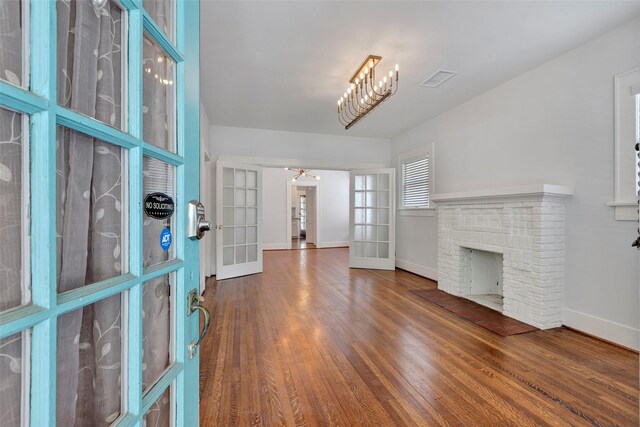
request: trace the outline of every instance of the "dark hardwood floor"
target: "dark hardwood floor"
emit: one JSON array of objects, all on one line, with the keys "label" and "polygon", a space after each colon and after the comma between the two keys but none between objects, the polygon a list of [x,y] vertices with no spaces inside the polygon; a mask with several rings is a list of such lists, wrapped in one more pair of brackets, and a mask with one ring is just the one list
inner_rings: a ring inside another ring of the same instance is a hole
[{"label": "dark hardwood floor", "polygon": [[201,349],[201,426],[258,425],[508,426],[638,425],[638,354],[563,328],[504,337],[493,333],[415,295],[410,290],[435,288],[434,282],[403,271],[381,271],[348,269],[348,249],[326,249],[310,251],[272,251],[264,253],[264,273],[220,282],[209,279],[205,305],[212,311],[212,328]]},{"label": "dark hardwood floor", "polygon": [[292,241],[292,246],[291,246],[293,250],[300,249],[316,249],[316,245],[314,243],[310,243],[305,240],[307,239],[303,239],[301,238],[297,239],[293,238]]}]

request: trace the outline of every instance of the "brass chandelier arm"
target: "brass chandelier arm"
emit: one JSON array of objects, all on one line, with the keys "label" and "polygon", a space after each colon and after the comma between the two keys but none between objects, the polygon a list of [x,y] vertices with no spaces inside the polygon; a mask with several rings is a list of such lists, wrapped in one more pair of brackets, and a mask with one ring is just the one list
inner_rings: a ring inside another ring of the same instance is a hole
[{"label": "brass chandelier arm", "polygon": [[[386,91],[379,92],[375,89],[375,85],[372,84],[375,82],[375,71],[372,75],[372,78],[370,82],[372,85],[372,90],[377,96],[381,97],[385,95]],[[382,90],[382,85],[381,88]]]},{"label": "brass chandelier arm", "polygon": [[344,119],[349,122],[350,121],[354,120],[357,117],[355,116],[349,115],[349,113],[347,109],[343,109],[342,114],[343,112],[343,119]]},{"label": "brass chandelier arm", "polygon": [[358,116],[358,113],[357,106],[355,107],[356,109],[354,112],[353,107],[353,102],[354,92],[352,92],[352,97],[351,101],[347,103],[348,105],[349,111],[354,117],[354,118]]},{"label": "brass chandelier arm", "polygon": [[[367,105],[370,107],[374,106],[375,104],[375,103],[372,97],[369,96],[369,91],[367,88],[366,80],[365,79],[364,85],[365,97],[363,98],[366,105]],[[368,98],[371,102],[367,101]]]},{"label": "brass chandelier arm", "polygon": [[344,126],[345,126],[348,124],[348,120],[347,122],[343,121],[342,116],[342,112],[339,112],[338,115],[339,122]]},{"label": "brass chandelier arm", "polygon": [[348,113],[346,107],[347,106],[343,106],[342,110],[340,112],[340,117],[348,121],[353,119],[348,115]]}]

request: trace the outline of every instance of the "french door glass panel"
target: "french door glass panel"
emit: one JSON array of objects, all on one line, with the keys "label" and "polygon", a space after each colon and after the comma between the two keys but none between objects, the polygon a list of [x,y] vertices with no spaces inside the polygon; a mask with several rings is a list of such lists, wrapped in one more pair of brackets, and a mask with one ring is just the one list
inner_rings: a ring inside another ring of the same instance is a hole
[{"label": "french door glass panel", "polygon": [[93,283],[115,277],[128,272],[127,242],[125,230],[127,229],[127,210],[123,208],[125,190],[128,186],[126,167],[127,163],[127,150],[85,134],[58,125],[56,135],[56,203],[57,207],[56,234],[58,292],[65,292]]},{"label": "french door glass panel", "polygon": [[123,324],[124,312],[122,308],[124,296],[117,294],[93,304],[74,310],[59,317],[57,330],[56,421],[58,426],[101,426],[111,424],[123,414],[124,404],[122,397],[122,381],[123,365],[122,352],[124,347]]},{"label": "french door glass panel", "polygon": [[[143,244],[144,256],[143,260],[145,268],[170,260],[174,259],[176,255],[175,246],[172,242],[166,250],[161,245],[161,239],[164,229],[175,230],[175,214],[168,218],[160,219],[154,218],[144,213],[143,216]],[[175,201],[176,195],[176,187],[175,178],[176,174],[175,167],[160,160],[145,156],[143,163],[143,189],[144,195],[157,193],[161,193],[170,197]]]},{"label": "french door glass panel", "polygon": [[395,268],[395,229],[393,205],[394,196],[393,169],[382,169],[367,171],[351,171],[351,226],[350,265],[353,267],[391,269]]},{"label": "french door glass panel", "polygon": [[28,258],[28,225],[27,221],[29,210],[29,190],[28,163],[29,159],[26,133],[28,129],[28,116],[0,107],[0,297],[0,312],[29,303],[30,299]]},{"label": "french door glass panel", "polygon": [[[188,348],[199,332],[197,316],[186,316],[187,292],[198,287],[198,244],[185,236],[186,201],[198,198],[199,156],[199,3],[191,1],[0,0],[0,281],[0,424],[4,427],[33,426],[196,425],[198,409],[198,354],[191,358]],[[150,218],[143,210],[143,200],[149,192],[162,193],[174,198],[174,213],[162,219]],[[250,242],[257,243],[250,209],[257,209],[257,193],[244,186],[244,212],[246,257],[251,257]],[[159,239],[162,232],[172,234],[169,248]]]},{"label": "french door glass panel", "polygon": [[172,387],[169,387],[151,406],[143,418],[143,427],[168,427],[171,425],[172,413],[171,407],[172,409],[171,401],[172,395],[171,391]]},{"label": "french door glass panel", "polygon": [[26,30],[29,17],[28,9],[30,2],[22,0],[5,0],[0,3],[0,22],[2,26],[0,32],[0,64],[0,79],[4,80],[16,86],[28,87],[28,59],[25,54],[25,47],[29,38]]},{"label": "french door glass panel", "polygon": [[29,344],[31,331],[28,329],[0,339],[0,414],[3,426],[18,426],[27,422],[28,418],[29,397],[30,351]]},{"label": "french door glass panel", "polygon": [[176,86],[175,82],[176,76],[176,63],[145,33],[143,44],[143,118],[144,127],[143,136],[145,141],[158,147],[172,152],[176,152],[176,140],[175,100]]},{"label": "french door glass panel", "polygon": [[174,329],[174,319],[172,307],[174,303],[171,299],[172,289],[175,285],[175,274],[165,275],[149,280],[143,284],[143,304],[142,319],[143,345],[142,368],[142,381],[143,391],[146,391],[159,380],[166,369],[173,362],[174,356],[172,349],[172,337]]},{"label": "french door glass panel", "polygon": [[126,99],[124,82],[126,73],[126,12],[113,0],[108,0],[102,8],[96,9],[91,0],[56,0],[57,26],[57,98],[58,104],[117,128],[126,130],[126,121],[122,119],[124,111],[122,101]]},{"label": "french door glass panel", "polygon": [[143,5],[145,9],[158,26],[169,39],[173,41],[175,40],[175,7],[176,5],[174,0],[143,0]]}]

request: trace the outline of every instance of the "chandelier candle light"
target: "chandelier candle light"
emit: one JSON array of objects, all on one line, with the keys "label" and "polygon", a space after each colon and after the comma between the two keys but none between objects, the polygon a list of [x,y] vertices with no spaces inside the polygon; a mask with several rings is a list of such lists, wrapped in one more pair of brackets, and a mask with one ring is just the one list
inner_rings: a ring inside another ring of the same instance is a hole
[{"label": "chandelier candle light", "polygon": [[337,102],[337,106],[338,118],[341,124],[345,126],[345,130],[349,129],[383,102],[396,93],[398,89],[398,64],[395,65],[395,77],[393,71],[389,71],[388,75],[377,81],[376,72],[376,67],[382,58],[379,56],[369,55],[351,78],[349,87],[347,89]]},{"label": "chandelier candle light", "polygon": [[299,177],[304,176],[317,180],[321,180],[319,176],[312,175],[308,173],[309,169],[302,169],[296,168],[286,167],[283,169],[294,172],[296,175],[292,178],[291,182],[296,182],[296,181]]}]

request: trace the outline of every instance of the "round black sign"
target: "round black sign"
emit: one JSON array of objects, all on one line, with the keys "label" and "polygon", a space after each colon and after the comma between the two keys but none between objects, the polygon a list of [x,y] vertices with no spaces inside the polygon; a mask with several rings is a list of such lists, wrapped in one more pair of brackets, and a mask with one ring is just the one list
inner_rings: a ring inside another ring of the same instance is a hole
[{"label": "round black sign", "polygon": [[164,219],[172,216],[175,208],[173,199],[169,196],[163,193],[155,193],[149,194],[145,197],[144,204],[144,210],[147,216],[158,219]]}]

